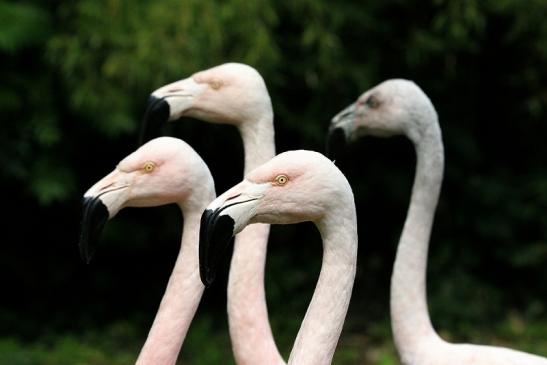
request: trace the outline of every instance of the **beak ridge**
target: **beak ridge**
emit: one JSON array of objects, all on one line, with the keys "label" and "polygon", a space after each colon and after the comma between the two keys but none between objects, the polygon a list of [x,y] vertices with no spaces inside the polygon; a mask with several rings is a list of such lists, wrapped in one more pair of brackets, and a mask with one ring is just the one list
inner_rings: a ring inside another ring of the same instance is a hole
[{"label": "beak ridge", "polygon": [[348,141],[352,132],[353,121],[355,114],[355,104],[351,104],[332,118],[328,134],[326,146],[326,155],[331,159],[339,158],[343,156],[347,147]]},{"label": "beak ridge", "polygon": [[272,185],[268,183],[257,184],[249,182],[245,180],[244,181],[230,189],[215,199],[202,214],[200,227],[199,246],[200,277],[203,283],[206,287],[210,286],[215,277],[216,272],[221,258],[229,245],[232,237],[241,231],[251,222],[266,191]]}]

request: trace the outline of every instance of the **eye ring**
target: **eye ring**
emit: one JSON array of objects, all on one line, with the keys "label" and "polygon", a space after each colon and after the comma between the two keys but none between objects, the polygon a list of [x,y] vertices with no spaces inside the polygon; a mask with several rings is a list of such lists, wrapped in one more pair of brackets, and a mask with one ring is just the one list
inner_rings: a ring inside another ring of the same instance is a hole
[{"label": "eye ring", "polygon": [[287,183],[289,179],[287,175],[281,174],[277,176],[276,177],[273,184],[278,186],[282,186],[286,184]]},{"label": "eye ring", "polygon": [[149,161],[144,164],[143,169],[145,173],[151,173],[155,168],[155,163],[151,161]]},{"label": "eye ring", "polygon": [[378,107],[380,103],[378,99],[375,95],[370,95],[364,102],[364,104],[368,106],[370,108],[376,108]]}]

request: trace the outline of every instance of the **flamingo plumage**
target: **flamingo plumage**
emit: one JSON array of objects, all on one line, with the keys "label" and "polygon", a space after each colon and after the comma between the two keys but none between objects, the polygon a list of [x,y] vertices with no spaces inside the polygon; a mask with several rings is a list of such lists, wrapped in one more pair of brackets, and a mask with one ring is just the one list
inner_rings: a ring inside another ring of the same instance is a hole
[{"label": "flamingo plumage", "polygon": [[249,173],[242,182],[227,191],[212,202],[204,213],[200,230],[200,274],[205,285],[211,284],[220,255],[232,236],[244,229],[247,225],[259,223],[288,224],[311,221],[317,226],[323,240],[323,257],[320,275],[312,298],[290,354],[288,364],[309,365],[326,365],[331,363],[349,305],[355,276],[357,252],[357,233],[355,208],[352,190],[344,175],[329,159],[316,152],[300,150],[282,153]]},{"label": "flamingo plumage", "polygon": [[[269,94],[263,79],[256,69],[240,63],[227,63],[196,73],[189,77],[161,87],[151,94],[144,119],[143,138],[155,133],[162,124],[187,116],[208,122],[233,125],[237,127],[242,137],[245,161],[244,174],[272,158],[275,154],[273,111]],[[269,322],[264,283],[269,224],[257,224],[242,231],[235,239],[228,284],[228,317],[230,336],[235,359],[238,365],[281,365],[286,364],[276,346]]]},{"label": "flamingo plumage", "polygon": [[169,137],[161,137],[150,141],[122,160],[113,171],[93,185],[84,195],[84,215],[80,240],[82,255],[89,262],[93,247],[106,221],[115,217],[120,210],[126,207],[152,207],[174,203],[178,205],[184,217],[183,231],[179,253],[156,316],[145,343],[136,362],[137,365],[174,365],[187,332],[201,299],[204,287],[199,279],[198,244],[200,217],[207,204],[215,198],[214,182],[207,166],[195,151],[187,144],[181,140]]},{"label": "flamingo plumage", "polygon": [[409,207],[397,250],[391,281],[390,305],[392,330],[397,350],[402,363],[408,365],[547,365],[547,359],[539,356],[501,347],[485,346],[470,344],[454,344],[444,341],[434,329],[428,312],[426,290],[426,274],[428,250],[431,231],[442,182],[444,165],[444,150],[441,131],[435,109],[427,95],[412,81],[400,79],[390,79],[365,92],[353,103],[333,118],[330,129],[330,146],[335,147],[340,142],[352,142],[365,135],[384,137],[396,135],[404,135],[409,138],[415,147],[417,159],[416,170]]}]

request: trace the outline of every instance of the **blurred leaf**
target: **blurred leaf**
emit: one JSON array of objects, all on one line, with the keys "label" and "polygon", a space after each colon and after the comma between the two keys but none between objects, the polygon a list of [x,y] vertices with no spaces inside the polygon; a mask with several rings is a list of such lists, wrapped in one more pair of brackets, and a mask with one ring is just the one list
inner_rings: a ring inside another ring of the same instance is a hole
[{"label": "blurred leaf", "polygon": [[34,46],[44,42],[52,31],[50,18],[48,13],[35,5],[20,3],[16,3],[4,1],[0,1],[0,50],[10,53],[13,53],[25,48]]},{"label": "blurred leaf", "polygon": [[40,159],[33,167],[32,176],[33,176],[30,188],[37,196],[41,204],[46,205],[57,201],[61,201],[75,193],[75,181],[73,173],[64,166],[56,164],[52,161],[44,159]]}]

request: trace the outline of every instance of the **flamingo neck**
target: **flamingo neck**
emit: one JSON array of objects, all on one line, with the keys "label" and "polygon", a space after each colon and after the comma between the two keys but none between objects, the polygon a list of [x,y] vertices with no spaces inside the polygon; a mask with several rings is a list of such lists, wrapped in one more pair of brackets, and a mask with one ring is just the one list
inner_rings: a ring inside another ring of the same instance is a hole
[{"label": "flamingo neck", "polygon": [[269,160],[275,156],[275,146],[273,120],[273,112],[271,111],[265,111],[260,118],[255,121],[243,123],[239,126],[239,130],[242,137],[244,152],[245,163],[244,166],[244,175],[247,175],[248,173]]},{"label": "flamingo neck", "polygon": [[346,204],[353,209],[350,215],[337,212],[337,216],[331,217],[318,226],[322,236],[324,249],[321,272],[312,298],[294,344],[288,363],[302,365],[327,365],[331,363],[342,328],[350,300],[355,276],[357,252],[357,236],[355,211],[352,204]]},{"label": "flamingo neck", "polygon": [[434,340],[439,338],[432,326],[428,311],[426,292],[426,276],[428,249],[431,231],[442,182],[444,165],[444,153],[441,132],[435,116],[435,120],[419,137],[413,138],[417,159],[415,175],[410,202],[405,223],[398,246],[391,282],[391,323],[396,346],[402,359],[414,356],[420,343],[426,340]]},{"label": "flamingo neck", "polygon": [[[252,365],[256,364],[273,365],[280,365],[285,363],[276,346],[268,319],[268,313],[264,285],[267,245],[270,226],[266,224],[254,224],[247,227],[235,237],[234,250],[231,262],[228,286],[228,313],[230,334],[235,360],[238,365]],[[254,122],[244,123],[240,127],[244,148],[245,160],[244,175],[274,157],[275,153],[273,115],[271,111],[263,114],[262,118]]]},{"label": "flamingo neck", "polygon": [[[198,250],[200,217],[203,209],[187,209],[184,213],[183,235],[181,241],[181,247],[173,270],[159,308],[145,343],[136,362],[137,365],[175,365],[182,345],[201,298],[204,288],[200,280]],[[213,194],[211,199],[215,199]]]}]

